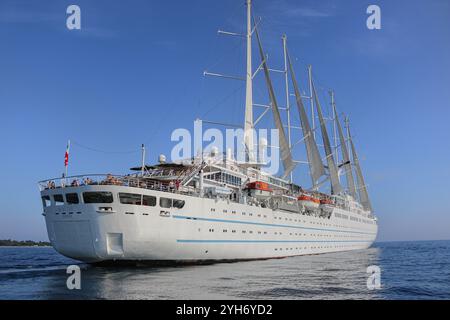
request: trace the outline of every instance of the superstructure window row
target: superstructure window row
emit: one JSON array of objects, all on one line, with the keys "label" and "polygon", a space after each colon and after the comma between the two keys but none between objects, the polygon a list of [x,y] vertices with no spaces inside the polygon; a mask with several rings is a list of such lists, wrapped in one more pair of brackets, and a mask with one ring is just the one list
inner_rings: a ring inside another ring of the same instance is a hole
[{"label": "superstructure window row", "polygon": [[124,193],[119,193],[119,199],[121,204],[141,205],[146,206],[156,206],[156,197],[152,196],[138,194]]},{"label": "superstructure window row", "polygon": [[215,181],[232,185],[239,186],[242,184],[242,179],[239,177],[223,172],[215,172],[217,173],[210,174],[205,176],[206,179],[214,180]]},{"label": "superstructure window row", "polygon": [[[136,205],[155,207],[157,204],[157,198],[154,196],[130,193],[118,193],[118,199],[121,204]],[[94,192],[83,192],[82,195],[83,202],[86,204],[110,204],[114,202],[114,197],[112,192],[107,192],[98,191]],[[79,204],[80,202],[79,197],[77,193],[68,193],[66,194],[55,194],[52,196],[54,205],[57,206]],[[184,207],[185,201],[183,200],[161,197],[159,203],[160,207],[165,208],[176,208],[180,209]],[[42,197],[43,208],[46,208],[52,205],[52,200],[49,194]]]}]

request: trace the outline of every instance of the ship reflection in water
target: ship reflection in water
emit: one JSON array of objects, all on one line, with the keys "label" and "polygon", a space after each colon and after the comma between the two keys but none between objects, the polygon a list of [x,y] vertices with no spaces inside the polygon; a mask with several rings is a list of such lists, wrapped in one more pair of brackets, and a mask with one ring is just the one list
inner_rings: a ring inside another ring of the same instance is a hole
[{"label": "ship reflection in water", "polygon": [[[438,241],[436,242],[417,242],[377,243],[371,249],[318,255],[259,261],[194,266],[172,267],[155,267],[111,268],[81,265],[81,290],[67,290],[66,285],[66,266],[76,262],[60,255],[51,248],[0,248],[0,299],[428,299],[433,298],[450,299],[450,285],[448,281],[450,266],[450,241]],[[382,290],[368,290],[366,285],[368,276],[366,270],[369,265],[378,265],[381,269]]]}]

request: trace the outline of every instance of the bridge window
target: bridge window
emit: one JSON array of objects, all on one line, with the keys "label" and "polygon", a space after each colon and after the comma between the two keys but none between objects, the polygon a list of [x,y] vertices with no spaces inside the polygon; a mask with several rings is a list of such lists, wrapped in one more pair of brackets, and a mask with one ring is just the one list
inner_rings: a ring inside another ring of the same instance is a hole
[{"label": "bridge window", "polygon": [[113,196],[111,192],[85,192],[84,191],[83,196],[84,203],[90,204],[91,203],[113,203]]},{"label": "bridge window", "polygon": [[78,194],[76,193],[70,193],[66,194],[66,200],[68,204],[78,204],[79,202]]},{"label": "bridge window", "polygon": [[64,205],[64,199],[62,194],[56,194],[53,196],[55,203],[55,205],[58,206]]}]

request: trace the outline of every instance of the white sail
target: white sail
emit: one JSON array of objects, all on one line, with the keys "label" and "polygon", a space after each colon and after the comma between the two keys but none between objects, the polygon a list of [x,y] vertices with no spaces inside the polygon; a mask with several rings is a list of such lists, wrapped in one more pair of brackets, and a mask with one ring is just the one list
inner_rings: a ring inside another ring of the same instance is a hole
[{"label": "white sail", "polygon": [[315,88],[314,84],[312,82],[313,94],[315,101],[316,109],[318,113],[323,141],[324,145],[327,162],[329,172],[330,176],[332,190],[332,194],[338,194],[342,192],[342,187],[339,181],[338,173],[336,164],[334,160],[329,138],[326,126],[321,107]]},{"label": "white sail", "polygon": [[364,178],[362,174],[362,171],[360,166],[358,157],[352,140],[350,136],[349,138],[352,151],[353,161],[354,164],[357,177],[358,189],[360,200],[361,205],[363,206],[365,210],[372,211],[372,208]]},{"label": "white sail", "polygon": [[287,54],[287,58],[291,77],[294,89],[298,111],[300,116],[301,126],[305,143],[308,161],[310,169],[310,173],[313,185],[313,189],[315,188],[320,177],[326,174],[317,145],[314,139],[313,133],[305,110],[295,75],[289,54]]},{"label": "white sail", "polygon": [[256,35],[258,42],[259,50],[260,54],[267,87],[272,109],[275,125],[279,132],[279,145],[281,152],[281,159],[283,163],[284,171],[284,177],[288,176],[292,171],[295,167],[289,146],[284,129],[275,95],[266,60],[264,54],[259,35],[257,29],[255,29]]},{"label": "white sail", "polygon": [[347,183],[348,191],[351,196],[356,200],[356,190],[349,154],[345,139],[342,128],[336,111],[336,107],[333,103],[333,109],[335,117],[335,122],[337,125],[338,133],[340,141],[342,155],[343,157],[343,167],[345,171]]}]

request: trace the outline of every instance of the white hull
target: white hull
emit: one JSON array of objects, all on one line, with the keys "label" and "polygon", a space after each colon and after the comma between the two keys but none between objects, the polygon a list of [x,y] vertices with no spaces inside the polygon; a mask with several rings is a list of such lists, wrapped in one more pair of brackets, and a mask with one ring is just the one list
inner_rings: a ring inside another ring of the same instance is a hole
[{"label": "white hull", "polygon": [[[66,256],[89,263],[108,261],[159,261],[190,262],[232,260],[263,259],[361,249],[369,248],[377,236],[377,221],[336,207],[329,219],[295,213],[284,212],[227,201],[187,196],[132,187],[88,185],[90,186],[70,187],[42,191],[42,195],[48,195],[77,192],[81,200],[84,191],[108,191],[114,194],[114,204],[78,204],[57,206],[53,205],[44,209],[49,239],[56,250]],[[155,207],[119,204],[118,197],[119,192],[135,193],[156,196],[158,201]],[[159,197],[169,197],[175,199],[185,200],[185,206],[181,209],[165,209],[159,207]],[[99,207],[112,207],[111,213],[99,212]]]}]

